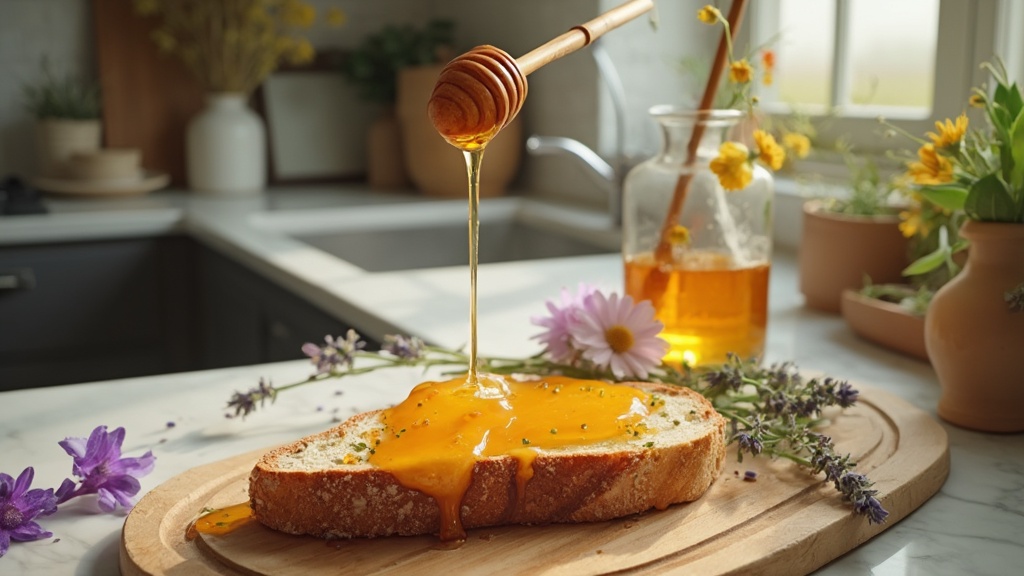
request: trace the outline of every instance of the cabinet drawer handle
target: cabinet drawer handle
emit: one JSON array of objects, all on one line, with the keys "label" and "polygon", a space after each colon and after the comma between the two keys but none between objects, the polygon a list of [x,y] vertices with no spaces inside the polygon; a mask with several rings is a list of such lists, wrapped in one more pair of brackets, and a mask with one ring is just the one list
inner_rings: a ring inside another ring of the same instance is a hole
[{"label": "cabinet drawer handle", "polygon": [[36,281],[34,271],[30,268],[21,268],[23,269],[5,270],[0,270],[0,291],[13,290],[29,290],[35,287]]}]

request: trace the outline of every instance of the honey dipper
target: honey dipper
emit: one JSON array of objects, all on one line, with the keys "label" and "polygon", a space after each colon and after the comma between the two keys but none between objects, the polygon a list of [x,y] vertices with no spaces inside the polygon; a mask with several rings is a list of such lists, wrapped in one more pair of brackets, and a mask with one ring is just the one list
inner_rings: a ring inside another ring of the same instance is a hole
[{"label": "honey dipper", "polygon": [[482,147],[516,116],[524,103],[527,93],[526,76],[544,65],[586,46],[605,33],[653,9],[653,0],[631,0],[587,22],[577,26],[517,59],[500,49],[489,45],[479,46],[457,57],[447,64],[440,74],[428,104],[428,113],[434,126],[443,137],[458,148],[468,150]]}]

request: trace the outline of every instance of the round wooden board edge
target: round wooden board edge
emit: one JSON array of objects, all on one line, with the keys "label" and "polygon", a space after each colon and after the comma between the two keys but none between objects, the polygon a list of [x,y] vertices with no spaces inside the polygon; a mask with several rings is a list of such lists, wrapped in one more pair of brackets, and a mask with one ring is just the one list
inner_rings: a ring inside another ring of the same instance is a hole
[{"label": "round wooden board edge", "polygon": [[[899,432],[899,450],[907,450],[911,461],[921,465],[915,472],[915,478],[927,477],[928,482],[909,491],[886,473],[894,467],[906,468],[908,459],[890,459],[870,472],[882,503],[890,513],[888,521],[881,525],[870,525],[861,517],[846,513],[834,518],[824,530],[829,534],[843,534],[842,538],[820,539],[821,531],[796,537],[784,548],[762,557],[756,566],[735,563],[737,556],[731,547],[702,559],[701,565],[713,570],[698,572],[712,574],[785,574],[808,573],[860,545],[909,514],[933,496],[943,485],[949,473],[948,435],[934,417],[899,397],[878,388],[856,384],[864,400],[887,419],[891,427]],[[123,526],[120,550],[120,569],[125,576],[177,573],[221,575],[243,574],[207,556],[185,537],[185,529],[196,516],[208,496],[224,484],[224,476],[241,467],[253,464],[273,447],[250,452],[193,468],[174,477],[147,493],[132,510]],[[671,555],[636,568],[636,572],[659,572],[671,566],[675,557]],[[181,528],[179,536],[164,537],[163,528],[168,521]],[[787,561],[773,571],[766,562],[784,554]],[[907,440],[929,437],[931,442],[913,444]],[[822,546],[823,539],[841,543]],[[199,496],[186,500],[187,495],[199,492]],[[801,559],[796,565],[792,563],[793,557]]]}]

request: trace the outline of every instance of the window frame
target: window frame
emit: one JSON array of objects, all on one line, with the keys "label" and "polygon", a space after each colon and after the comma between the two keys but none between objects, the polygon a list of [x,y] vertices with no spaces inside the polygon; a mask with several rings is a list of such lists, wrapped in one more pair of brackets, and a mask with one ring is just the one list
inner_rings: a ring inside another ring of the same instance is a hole
[{"label": "window frame", "polygon": [[[933,103],[931,112],[919,118],[886,117],[891,123],[913,134],[922,134],[933,129],[935,121],[956,116],[965,111],[970,89],[983,83],[988,76],[979,64],[991,60],[994,54],[1011,54],[1014,60],[1005,62],[1012,75],[1024,66],[1024,55],[1018,56],[1024,46],[1024,39],[1014,30],[1020,30],[1018,23],[1024,22],[1024,3],[1007,0],[939,0],[939,31],[934,74]],[[881,107],[867,110],[855,108],[844,110],[840,106],[829,113],[808,112],[821,142],[828,144],[841,138],[852,144],[859,152],[884,158],[885,149],[893,149],[892,140],[883,140],[878,118],[885,114]],[[747,16],[749,25],[740,29],[746,31],[740,40],[750,46],[758,46],[770,40],[779,30],[768,2],[750,2]],[[845,174],[840,158],[818,153],[813,161],[804,161],[805,167],[821,174]],[[762,112],[775,116],[787,116],[793,112],[789,107],[781,103],[764,102],[759,106]],[[854,0],[831,0],[837,2],[836,17],[842,17],[844,5]]]}]

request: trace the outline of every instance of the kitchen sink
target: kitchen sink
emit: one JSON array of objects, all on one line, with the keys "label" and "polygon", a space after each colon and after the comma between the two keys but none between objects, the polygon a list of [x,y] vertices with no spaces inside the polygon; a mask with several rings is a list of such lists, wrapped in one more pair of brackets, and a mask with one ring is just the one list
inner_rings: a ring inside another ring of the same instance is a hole
[{"label": "kitchen sink", "polygon": [[[262,214],[256,224],[260,227],[281,232],[299,242],[311,246],[370,272],[380,272],[468,265],[468,209],[464,201],[432,201],[312,212],[305,214]],[[619,250],[619,233],[608,225],[609,220],[605,214],[517,198],[484,199],[480,209],[479,260],[481,264],[612,253]]]}]

